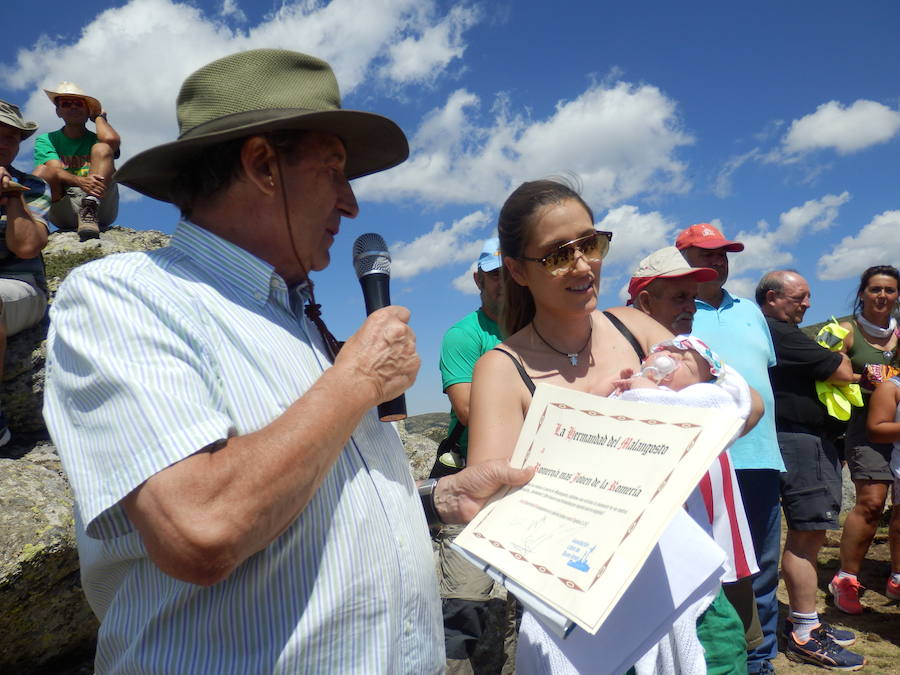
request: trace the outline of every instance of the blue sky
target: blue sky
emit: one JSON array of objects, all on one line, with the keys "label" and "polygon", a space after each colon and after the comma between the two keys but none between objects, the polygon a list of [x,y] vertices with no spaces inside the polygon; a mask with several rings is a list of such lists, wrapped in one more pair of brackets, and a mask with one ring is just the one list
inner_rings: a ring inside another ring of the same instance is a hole
[{"label": "blue sky", "polygon": [[[748,247],[732,257],[731,291],[749,295],[762,273],[777,267],[794,266],[810,280],[813,296],[807,322],[848,313],[859,272],[871,264],[900,264],[900,46],[900,4],[889,0],[864,2],[688,2],[506,1],[447,3],[424,0],[336,0],[332,2],[143,0],[44,4],[6,0],[3,19],[16,18],[17,30],[7,31],[0,59],[0,98],[15,102],[47,132],[58,125],[42,89],[70,79],[102,101],[123,140],[123,158],[177,136],[173,102],[183,77],[206,62],[232,52],[255,47],[287,47],[326,58],[335,68],[347,107],[378,112],[396,120],[411,139],[411,160],[394,170],[354,182],[362,211],[357,221],[346,221],[332,251],[332,267],[314,277],[327,322],[337,336],[346,338],[363,319],[364,309],[351,262],[351,245],[359,233],[382,233],[394,255],[392,297],[411,309],[423,365],[417,382],[407,397],[411,414],[447,409],[438,374],[439,344],[444,330],[479,303],[470,273],[483,239],[494,234],[497,209],[519,182],[549,175],[577,174],[599,225],[614,232],[611,252],[603,268],[601,305],[620,305],[631,268],[649,251],[671,243],[681,227],[711,221]],[[171,232],[177,218],[175,209],[125,191],[118,224]],[[17,166],[30,168],[31,143],[23,145]]]}]

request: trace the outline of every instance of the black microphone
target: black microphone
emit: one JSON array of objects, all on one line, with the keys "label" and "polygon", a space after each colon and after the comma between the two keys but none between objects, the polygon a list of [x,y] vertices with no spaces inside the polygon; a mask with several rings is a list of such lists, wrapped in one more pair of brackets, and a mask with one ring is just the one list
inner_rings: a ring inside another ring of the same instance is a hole
[{"label": "black microphone", "polygon": [[[366,233],[358,237],[353,246],[353,264],[363,291],[367,315],[371,314],[375,311],[391,304],[389,286],[391,259],[384,239],[376,233]],[[379,419],[384,422],[396,421],[407,418],[405,395],[401,394],[398,398],[378,404]]]}]

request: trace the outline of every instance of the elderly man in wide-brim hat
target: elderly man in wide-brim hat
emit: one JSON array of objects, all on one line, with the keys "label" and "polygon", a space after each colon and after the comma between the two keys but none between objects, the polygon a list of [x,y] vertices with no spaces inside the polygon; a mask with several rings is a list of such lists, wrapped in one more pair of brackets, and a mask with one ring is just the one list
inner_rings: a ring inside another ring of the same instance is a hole
[{"label": "elderly man in wide-brim hat", "polygon": [[[7,338],[39,322],[44,316],[47,303],[47,289],[41,252],[48,240],[48,229],[45,218],[49,207],[49,188],[42,179],[12,167],[12,163],[17,156],[21,141],[31,136],[38,127],[37,123],[24,120],[17,105],[0,100],[0,382],[2,378]],[[6,445],[11,436],[6,416],[0,411],[0,445]]]},{"label": "elderly man in wide-brim hat", "polygon": [[324,61],[291,51],[263,49],[223,57],[187,77],[178,98],[179,140],[137,154],[117,173],[117,180],[147,195],[175,203],[184,214],[167,249],[109,257],[73,271],[59,290],[52,313],[44,414],[75,491],[84,591],[101,620],[95,669],[104,673],[436,673],[444,667],[440,610],[423,507],[458,523],[504,482],[524,482],[530,475],[497,464],[431,484],[427,504],[416,490],[396,430],[378,420],[372,407],[396,397],[413,383],[419,364],[406,308],[391,306],[374,312],[336,354],[315,306],[310,273],[324,268],[343,219],[356,217],[359,208],[348,180],[393,166],[407,158],[407,141],[396,124],[378,115],[342,109],[335,76]]},{"label": "elderly man in wide-brim hat", "polygon": [[[64,121],[62,129],[37,136],[34,149],[35,173],[50,184],[53,203],[49,216],[52,223],[62,230],[77,230],[81,241],[99,237],[100,231],[112,224],[117,216],[119,197],[117,188],[111,181],[115,169],[114,160],[119,157],[120,136],[108,121],[108,115],[98,99],[87,94],[74,82],[62,82],[54,89],[44,89],[45,93],[54,105],[58,117]],[[87,121],[94,122],[95,131],[88,130]]]}]

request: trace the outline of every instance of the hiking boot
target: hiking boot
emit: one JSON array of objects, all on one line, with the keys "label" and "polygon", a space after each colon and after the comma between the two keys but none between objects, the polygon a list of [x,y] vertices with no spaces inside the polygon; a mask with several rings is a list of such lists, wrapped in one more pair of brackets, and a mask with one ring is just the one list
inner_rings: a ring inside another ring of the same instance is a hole
[{"label": "hiking boot", "polygon": [[[848,647],[852,645],[856,642],[856,635],[851,631],[835,627],[820,619],[820,625],[828,636],[837,644],[842,647]],[[785,619],[782,635],[786,643],[790,640],[793,629],[793,623],[789,617]]]},{"label": "hiking boot", "polygon": [[0,446],[4,446],[10,441],[11,437],[11,433],[9,428],[8,421],[4,413],[0,412]]},{"label": "hiking boot", "polygon": [[836,643],[825,630],[823,624],[811,631],[809,639],[803,643],[798,642],[793,633],[789,633],[785,648],[785,656],[790,660],[801,663],[810,663],[832,670],[854,671],[859,670],[867,663],[863,656],[850,651]]},{"label": "hiking boot", "polygon": [[97,200],[92,198],[82,198],[81,205],[77,218],[77,231],[81,242],[85,241],[89,239],[94,239],[99,237],[99,224],[97,215],[99,204]]},{"label": "hiking boot", "polygon": [[887,581],[886,587],[885,594],[889,599],[896,600],[900,600],[900,583],[894,582],[892,577],[889,577]]},{"label": "hiking boot", "polygon": [[859,600],[860,591],[864,588],[857,579],[846,577],[835,576],[829,584],[829,590],[833,597],[835,606],[840,610],[846,613],[856,615],[863,613],[863,607]]}]

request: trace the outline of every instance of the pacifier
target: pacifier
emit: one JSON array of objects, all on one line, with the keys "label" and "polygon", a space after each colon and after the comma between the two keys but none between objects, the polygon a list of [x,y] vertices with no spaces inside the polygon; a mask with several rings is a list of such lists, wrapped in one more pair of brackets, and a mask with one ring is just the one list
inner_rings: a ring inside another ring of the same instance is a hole
[{"label": "pacifier", "polygon": [[640,374],[658,384],[662,382],[676,370],[679,364],[677,360],[670,356],[665,354],[660,354],[649,364],[645,364],[641,369]]}]

